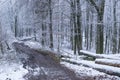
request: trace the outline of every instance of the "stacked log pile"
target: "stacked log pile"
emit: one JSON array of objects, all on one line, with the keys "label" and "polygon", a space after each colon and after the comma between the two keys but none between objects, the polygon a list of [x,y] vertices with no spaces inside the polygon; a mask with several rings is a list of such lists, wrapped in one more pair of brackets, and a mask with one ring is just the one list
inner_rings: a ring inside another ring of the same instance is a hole
[{"label": "stacked log pile", "polygon": [[120,60],[119,56],[113,56],[98,54],[92,53],[87,51],[81,50],[80,53],[81,51],[81,55],[83,55],[94,58],[96,60],[92,61],[82,60],[77,60],[69,58],[62,58],[62,60],[73,64],[81,65],[95,69],[101,72],[102,72],[112,75],[119,76],[120,78]]}]

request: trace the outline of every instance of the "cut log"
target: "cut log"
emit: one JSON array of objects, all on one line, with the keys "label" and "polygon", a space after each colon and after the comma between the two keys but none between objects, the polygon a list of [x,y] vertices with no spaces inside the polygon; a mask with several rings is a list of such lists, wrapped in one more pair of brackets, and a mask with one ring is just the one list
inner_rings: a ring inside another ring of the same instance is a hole
[{"label": "cut log", "polygon": [[94,59],[99,58],[111,59],[116,60],[120,60],[120,58],[119,57],[115,57],[107,55],[101,54],[96,54],[96,53],[83,50],[80,50],[80,53],[83,55],[90,56],[88,57],[93,57]]},{"label": "cut log", "polygon": [[96,58],[95,63],[100,64],[112,66],[116,67],[120,67],[120,61],[118,60],[105,59],[97,59]]},{"label": "cut log", "polygon": [[73,64],[82,65],[86,67],[89,67],[99,71],[102,72],[112,75],[119,76],[120,78],[120,68],[110,66],[98,64],[94,64],[96,63],[92,61],[78,60],[72,59],[67,58],[66,60],[66,58],[62,58],[63,61],[68,62]]},{"label": "cut log", "polygon": [[95,58],[102,58],[102,57],[94,53],[82,50],[80,50],[80,54],[84,55]]}]

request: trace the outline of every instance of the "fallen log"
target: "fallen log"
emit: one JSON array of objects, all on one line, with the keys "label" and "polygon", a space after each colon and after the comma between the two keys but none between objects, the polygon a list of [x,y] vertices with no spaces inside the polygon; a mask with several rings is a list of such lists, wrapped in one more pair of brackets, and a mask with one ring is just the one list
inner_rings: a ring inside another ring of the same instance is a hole
[{"label": "fallen log", "polygon": [[83,65],[83,66],[92,68],[101,72],[102,72],[112,75],[119,76],[120,78],[120,68],[110,66],[98,64],[94,64],[96,63],[92,61],[78,60],[80,61],[73,59],[66,58],[68,59],[64,58],[62,58],[62,61],[68,62],[74,64],[79,65]]},{"label": "fallen log", "polygon": [[110,55],[97,54],[96,53],[83,50],[80,50],[80,54],[83,55],[90,56],[88,57],[93,57],[94,59],[99,58],[111,59],[116,60],[120,60],[120,58],[118,57],[108,56]]},{"label": "fallen log", "polygon": [[116,67],[120,67],[120,63],[119,60],[115,60],[107,59],[97,59],[96,58],[95,63],[100,64],[112,66]]}]

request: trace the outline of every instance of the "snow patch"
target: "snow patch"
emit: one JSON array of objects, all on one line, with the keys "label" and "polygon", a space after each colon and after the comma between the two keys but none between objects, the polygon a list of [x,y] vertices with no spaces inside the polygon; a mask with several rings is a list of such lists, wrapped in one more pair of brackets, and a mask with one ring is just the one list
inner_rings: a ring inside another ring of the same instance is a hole
[{"label": "snow patch", "polygon": [[111,71],[110,70],[116,73],[119,73],[120,75],[120,68],[109,66],[105,65],[95,64],[96,63],[92,61],[80,60],[76,59],[78,60],[73,59],[69,59],[65,58],[67,59],[64,58],[62,59],[68,60],[72,62],[74,62],[80,64],[85,65],[89,67],[93,68],[97,69],[95,68],[99,69],[103,69],[107,71]]},{"label": "snow patch", "polygon": [[0,80],[24,80],[23,76],[28,73],[28,70],[24,69],[22,66],[22,65],[14,63],[12,64],[5,63],[7,64],[1,65],[0,66]]},{"label": "snow patch", "polygon": [[75,72],[76,73],[82,76],[82,75],[85,76],[83,75],[92,76],[105,75],[104,73],[94,70],[95,69],[85,67],[81,65],[80,66],[72,64],[65,62],[61,62],[61,64],[63,64],[67,67],[74,70]]},{"label": "snow patch", "polygon": [[25,44],[26,45],[33,49],[39,49],[43,46],[38,42],[32,41],[26,41]]},{"label": "snow patch", "polygon": [[[62,64],[72,70],[76,73],[76,76],[78,76],[78,77],[88,77],[89,76],[90,78],[92,77],[93,78],[92,80],[120,80],[120,78],[116,76],[111,76],[106,74],[102,72],[100,72],[91,68],[85,67],[81,65],[75,65],[75,64],[72,64],[67,62],[61,62],[61,64]],[[85,79],[85,80],[88,80],[88,79]],[[90,79],[91,80],[91,79]]]}]

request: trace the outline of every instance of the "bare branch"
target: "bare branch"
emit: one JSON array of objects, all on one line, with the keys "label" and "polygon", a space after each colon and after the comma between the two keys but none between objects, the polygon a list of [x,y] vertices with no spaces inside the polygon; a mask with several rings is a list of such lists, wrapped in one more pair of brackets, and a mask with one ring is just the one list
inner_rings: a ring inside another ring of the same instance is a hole
[{"label": "bare branch", "polygon": [[99,11],[99,9],[95,2],[92,0],[85,0],[88,2],[93,6],[94,6],[94,7],[98,13]]}]

